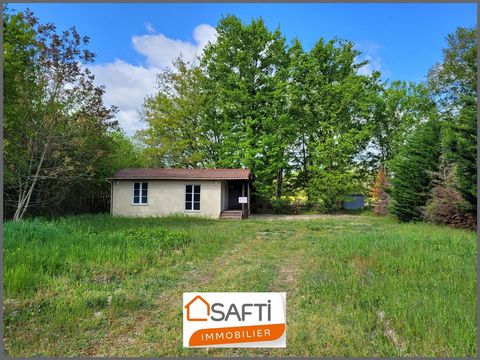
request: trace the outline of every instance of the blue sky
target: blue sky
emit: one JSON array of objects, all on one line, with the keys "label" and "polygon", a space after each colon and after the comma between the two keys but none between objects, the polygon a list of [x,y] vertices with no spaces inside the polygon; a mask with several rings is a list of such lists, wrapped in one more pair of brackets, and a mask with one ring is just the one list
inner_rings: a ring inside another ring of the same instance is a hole
[{"label": "blue sky", "polygon": [[97,54],[95,70],[99,81],[107,86],[106,102],[125,101],[125,95],[130,94],[132,98],[123,105],[117,103],[121,109],[120,120],[129,134],[141,127],[136,111],[145,95],[153,91],[155,72],[170,61],[179,52],[199,52],[206,41],[212,39],[212,29],[223,15],[233,14],[246,21],[261,16],[271,30],[278,26],[289,41],[297,36],[308,51],[318,38],[330,39],[335,36],[353,41],[371,63],[367,70],[381,70],[384,79],[422,81],[430,67],[441,60],[446,35],[454,31],[457,26],[476,26],[476,4],[318,4],[27,4],[11,4],[10,8],[19,9],[31,8],[41,20],[54,22],[61,29],[75,24],[80,33],[91,37],[91,49]]}]

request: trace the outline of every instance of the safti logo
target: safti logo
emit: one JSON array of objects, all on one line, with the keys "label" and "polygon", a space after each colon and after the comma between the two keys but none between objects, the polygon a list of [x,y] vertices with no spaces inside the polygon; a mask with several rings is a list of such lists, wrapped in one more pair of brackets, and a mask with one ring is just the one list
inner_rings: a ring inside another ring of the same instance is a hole
[{"label": "safti logo", "polygon": [[286,298],[285,293],[183,293],[183,347],[286,347]]},{"label": "safti logo", "polygon": [[[199,295],[197,295],[188,303],[184,306],[186,310],[187,321],[207,321],[210,314],[210,306],[208,302]],[[190,314],[200,313],[200,317],[193,315]],[[198,304],[201,307],[198,310]]]}]

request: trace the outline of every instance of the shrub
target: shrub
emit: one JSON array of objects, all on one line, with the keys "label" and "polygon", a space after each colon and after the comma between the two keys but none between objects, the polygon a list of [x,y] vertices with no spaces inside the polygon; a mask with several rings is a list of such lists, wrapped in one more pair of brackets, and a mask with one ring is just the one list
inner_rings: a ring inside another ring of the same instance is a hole
[{"label": "shrub", "polygon": [[385,170],[382,167],[378,172],[373,186],[371,190],[371,195],[373,206],[373,212],[377,215],[383,216],[388,215],[388,210],[389,196],[385,189],[387,189],[389,185],[387,177]]},{"label": "shrub", "polygon": [[470,205],[462,196],[458,189],[459,183],[456,174],[455,166],[443,164],[440,170],[435,173],[436,178],[434,187],[431,192],[431,196],[425,207],[423,213],[424,219],[439,224],[443,224],[456,227],[476,229],[476,219],[470,209]]},{"label": "shrub", "polygon": [[277,214],[291,214],[295,213],[294,209],[298,212],[298,206],[294,207],[292,207],[290,200],[281,198],[277,198],[279,199],[272,199],[270,203],[271,205],[272,210]]}]

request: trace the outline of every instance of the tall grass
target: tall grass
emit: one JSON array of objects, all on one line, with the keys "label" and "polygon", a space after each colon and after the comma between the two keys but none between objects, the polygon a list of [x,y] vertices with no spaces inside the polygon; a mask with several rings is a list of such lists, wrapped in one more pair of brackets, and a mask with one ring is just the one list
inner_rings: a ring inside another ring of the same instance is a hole
[{"label": "tall grass", "polygon": [[[4,223],[4,341],[6,353],[10,356],[120,354],[135,356],[150,355],[263,355],[265,350],[212,350],[209,354],[181,348],[181,292],[186,291],[287,291],[287,349],[276,351],[273,355],[348,356],[475,356],[477,343],[476,244],[474,232],[424,224],[400,224],[391,218],[381,219],[372,216],[336,217],[306,221],[219,221],[181,216],[165,218],[115,218],[105,215],[67,217],[55,220],[38,219]],[[131,347],[126,339],[134,339],[136,345]]]},{"label": "tall grass", "polygon": [[107,221],[101,221],[101,217],[95,218],[84,228],[78,218],[73,221],[67,219],[51,222],[40,220],[29,220],[15,223],[11,222],[5,224],[4,239],[4,289],[6,297],[22,297],[29,296],[37,289],[45,285],[50,280],[60,277],[68,277],[79,281],[91,278],[95,275],[103,275],[107,277],[124,277],[154,265],[165,252],[181,248],[189,244],[193,239],[186,233],[178,230],[174,231],[159,227],[136,226],[126,228],[123,224],[114,229],[108,227],[112,224]]},{"label": "tall grass", "polygon": [[331,329],[337,328],[337,332],[329,331],[319,334],[307,335],[310,340],[303,343],[305,352],[310,355],[318,354],[318,335],[328,343],[344,343],[343,351],[335,355],[348,356],[452,356],[470,356],[476,353],[476,281],[476,246],[474,234],[469,231],[460,231],[446,227],[439,227],[426,224],[397,224],[357,225],[358,231],[348,231],[345,225],[337,224],[335,231],[320,231],[329,227],[317,224],[316,232],[309,236],[310,250],[306,265],[310,270],[305,272],[302,280],[301,299],[303,325],[318,322]]}]

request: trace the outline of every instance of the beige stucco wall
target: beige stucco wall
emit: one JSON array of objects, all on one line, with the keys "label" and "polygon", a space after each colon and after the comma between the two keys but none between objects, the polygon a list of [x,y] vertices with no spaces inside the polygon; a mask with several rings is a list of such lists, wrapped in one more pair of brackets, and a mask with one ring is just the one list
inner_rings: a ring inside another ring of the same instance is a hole
[{"label": "beige stucco wall", "polygon": [[[114,180],[112,184],[112,214],[126,216],[163,216],[171,214],[180,214],[199,215],[212,218],[217,218],[220,216],[222,201],[221,197],[222,191],[222,181],[195,181],[173,180],[150,180],[141,182],[148,182],[148,205],[139,204],[133,205],[132,203],[133,181],[127,180]],[[188,185],[201,185],[200,211],[189,211],[185,210],[185,186]]]}]

